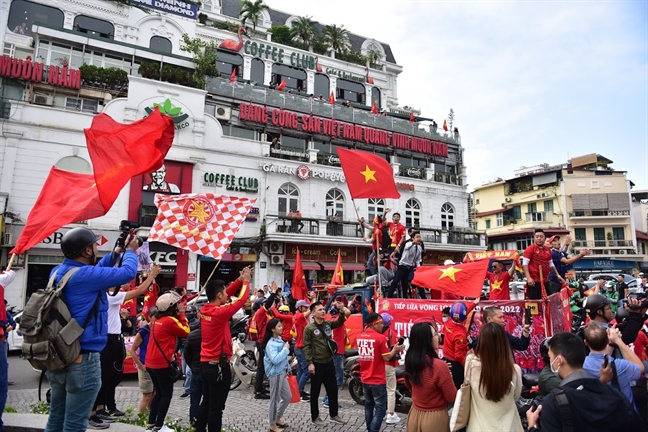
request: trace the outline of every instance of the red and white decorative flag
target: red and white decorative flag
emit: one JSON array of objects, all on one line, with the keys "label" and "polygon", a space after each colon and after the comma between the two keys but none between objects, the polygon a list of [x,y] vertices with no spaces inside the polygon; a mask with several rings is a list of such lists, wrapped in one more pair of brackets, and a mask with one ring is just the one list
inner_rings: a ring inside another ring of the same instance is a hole
[{"label": "red and white decorative flag", "polygon": [[176,195],[155,194],[155,204],[158,208],[158,214],[149,234],[148,241],[157,241],[217,259],[222,258],[256,200],[242,197],[243,198],[207,193],[193,193]]}]

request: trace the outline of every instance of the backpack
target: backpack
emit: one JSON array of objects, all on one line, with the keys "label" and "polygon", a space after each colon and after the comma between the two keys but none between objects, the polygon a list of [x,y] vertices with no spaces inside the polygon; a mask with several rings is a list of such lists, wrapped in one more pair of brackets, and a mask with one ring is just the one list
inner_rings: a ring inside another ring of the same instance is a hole
[{"label": "backpack", "polygon": [[18,331],[23,334],[22,354],[30,363],[33,368],[40,370],[60,370],[71,364],[80,355],[80,344],[79,340],[90,320],[96,313],[99,304],[100,292],[90,313],[82,327],[71,315],[62,297],[62,291],[69,279],[78,271],[79,267],[69,269],[54,289],[56,271],[51,277],[45,290],[40,290],[32,294],[24,309]]},{"label": "backpack", "polygon": [[391,244],[391,238],[389,228],[387,225],[383,225],[381,229],[382,233],[381,245],[381,249],[385,250],[385,251],[390,248]]},{"label": "backpack", "polygon": [[[255,313],[250,319],[246,327],[246,332],[248,340],[256,342],[261,340],[264,336],[259,334],[259,330],[264,327],[267,322],[267,313],[259,314]],[[261,318],[261,323],[257,318],[259,315]]]}]

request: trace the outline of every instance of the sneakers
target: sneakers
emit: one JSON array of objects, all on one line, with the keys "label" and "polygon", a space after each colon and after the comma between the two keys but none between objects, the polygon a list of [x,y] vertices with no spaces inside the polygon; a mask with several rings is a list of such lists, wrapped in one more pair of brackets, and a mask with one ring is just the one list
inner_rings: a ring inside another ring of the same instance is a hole
[{"label": "sneakers", "polygon": [[175,432],[174,430],[165,425],[164,425],[159,429],[155,429],[155,431],[162,432]]},{"label": "sneakers", "polygon": [[254,399],[258,399],[263,400],[263,399],[267,400],[271,398],[270,397],[268,394],[264,393],[257,393],[256,395],[255,393]]},{"label": "sneakers", "polygon": [[399,422],[400,422],[401,418],[396,414],[395,413],[393,414],[387,414],[386,419],[386,423],[389,424],[395,424]]},{"label": "sneakers", "polygon": [[323,404],[325,407],[329,407],[329,401],[327,396],[326,395],[323,399]]},{"label": "sneakers", "polygon": [[103,410],[98,410],[100,411],[96,411],[96,414],[90,418],[95,418],[95,420],[99,420],[101,422],[109,423],[113,423],[117,421],[119,419],[115,416],[110,416],[107,412]]},{"label": "sneakers", "polygon": [[186,398],[187,397],[191,395],[187,392],[183,392],[180,397],[182,398]]},{"label": "sneakers", "polygon": [[343,419],[338,415],[339,416],[331,417],[329,418],[330,422],[338,424],[346,424],[347,422],[347,421]]},{"label": "sneakers", "polygon": [[95,415],[90,417],[88,425],[88,429],[99,430],[107,429],[111,426],[107,423],[104,423],[99,417]]},{"label": "sneakers", "polygon": [[310,399],[309,395],[305,392],[303,392],[299,395],[301,396],[301,401],[304,402],[309,401]]},{"label": "sneakers", "polygon": [[326,426],[326,422],[325,422],[319,417],[314,420],[312,420],[312,424],[316,425],[317,426]]},{"label": "sneakers", "polygon": [[108,415],[114,417],[121,417],[125,416],[125,413],[115,408],[116,409],[111,410],[107,412]]}]

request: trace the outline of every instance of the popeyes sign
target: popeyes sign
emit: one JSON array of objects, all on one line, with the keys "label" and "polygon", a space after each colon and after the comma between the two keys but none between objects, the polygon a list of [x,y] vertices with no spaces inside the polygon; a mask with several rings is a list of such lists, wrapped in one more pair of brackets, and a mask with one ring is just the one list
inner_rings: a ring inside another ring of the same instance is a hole
[{"label": "popeyes sign", "polygon": [[43,82],[54,86],[79,89],[81,82],[81,74],[79,70],[68,68],[68,65],[58,66],[51,65],[46,67],[43,63],[33,62],[29,56],[25,60],[11,57],[6,55],[0,58],[0,77],[19,79],[31,82]]},{"label": "popeyes sign", "polygon": [[330,119],[287,111],[283,109],[275,109],[249,103],[241,103],[239,116],[239,120],[259,123],[265,125],[269,123],[274,126],[285,129],[299,130],[305,132],[369,144],[413,151],[437,156],[448,157],[448,147],[445,143],[383,130],[341,122],[335,119]]}]

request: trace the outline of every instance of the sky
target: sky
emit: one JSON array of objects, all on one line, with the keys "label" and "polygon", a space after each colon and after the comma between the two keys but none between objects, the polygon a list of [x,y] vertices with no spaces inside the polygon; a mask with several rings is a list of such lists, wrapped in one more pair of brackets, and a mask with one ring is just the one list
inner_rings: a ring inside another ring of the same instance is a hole
[{"label": "sky", "polygon": [[546,163],[553,165],[566,163],[570,157],[598,153],[612,160],[614,169],[628,172],[627,176],[635,185],[634,190],[648,189],[648,1],[448,1],[264,0],[271,8],[295,15],[308,16],[321,23],[343,25],[353,33],[389,44],[397,62],[404,70],[398,77],[398,103],[421,109],[421,116],[435,119],[440,126],[452,107],[465,151],[469,191],[497,177],[512,178],[516,169]]}]

